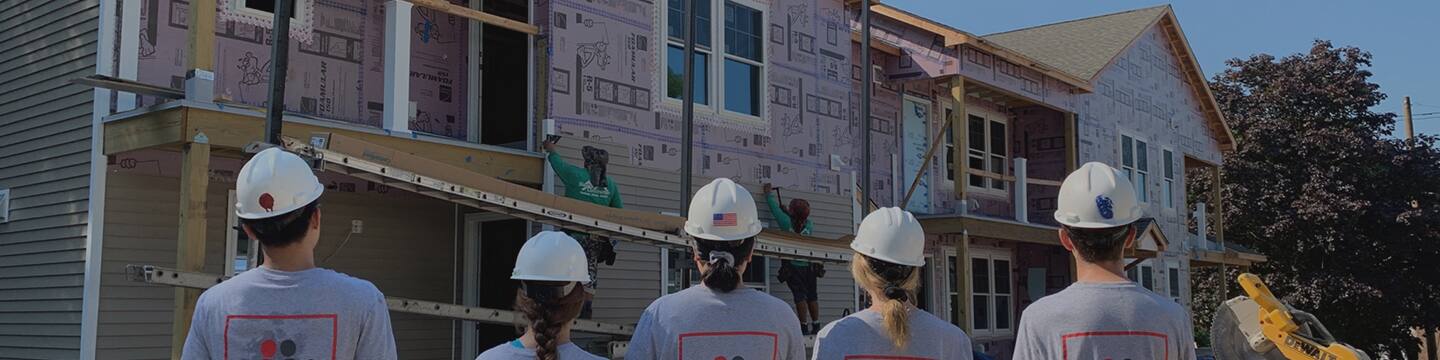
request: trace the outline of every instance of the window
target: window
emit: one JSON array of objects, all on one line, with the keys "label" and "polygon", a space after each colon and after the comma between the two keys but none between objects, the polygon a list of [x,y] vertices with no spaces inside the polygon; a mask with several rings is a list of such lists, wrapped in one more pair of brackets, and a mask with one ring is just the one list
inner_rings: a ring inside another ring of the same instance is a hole
[{"label": "window", "polygon": [[[944,167],[941,171],[946,175],[946,180],[952,183],[955,179],[954,169],[957,169],[954,154],[955,146],[954,129],[952,128],[944,134]],[[948,122],[952,121],[953,110],[948,104],[944,110],[945,116],[943,121]]]},{"label": "window", "polygon": [[1162,151],[1164,185],[1162,189],[1164,198],[1163,201],[1165,208],[1173,209],[1175,206],[1175,171],[1173,161],[1173,152],[1167,148]]},{"label": "window", "polygon": [[1170,296],[1177,302],[1180,302],[1181,292],[1181,282],[1179,268],[1173,266],[1168,269],[1168,283],[1169,287],[1168,291]]},{"label": "window", "polygon": [[[693,264],[691,251],[672,249],[662,249],[662,253],[665,264],[665,272],[662,274],[664,279],[664,294],[670,294],[683,290],[689,286],[700,282],[699,272]],[[685,280],[685,274],[689,274],[689,281]]]},{"label": "window", "polygon": [[962,324],[963,312],[959,307],[961,302],[961,285],[958,271],[960,266],[959,259],[954,249],[947,250],[946,263],[946,268],[947,308],[949,312],[949,322],[958,326]]},{"label": "window", "polygon": [[9,221],[10,195],[10,190],[7,188],[3,189],[0,189],[0,223],[4,223]]},{"label": "window", "polygon": [[1148,265],[1140,265],[1140,276],[1141,280],[1140,282],[1143,287],[1149,290],[1154,290],[1154,271],[1152,266]]},{"label": "window", "polygon": [[[231,276],[254,268],[258,265],[260,257],[258,241],[250,239],[246,233],[239,228],[238,216],[231,210],[228,214],[226,227],[227,229],[224,265],[225,276]],[[234,189],[228,192],[229,203],[236,203],[236,197]]]},{"label": "window", "polygon": [[[694,0],[693,8],[696,13],[694,19],[695,52],[691,62],[694,79],[692,85],[695,104],[709,105],[709,63],[712,42],[711,27],[711,13],[709,0]],[[667,97],[680,100],[683,96],[683,69],[681,61],[683,57],[685,44],[684,21],[684,3],[680,0],[668,0],[666,65],[667,63],[666,84]]]},{"label": "window", "polygon": [[972,283],[972,326],[977,334],[988,335],[1007,334],[1012,330],[1013,315],[1013,303],[1009,253],[1002,250],[992,250],[974,249],[975,253],[971,258]]},{"label": "window", "polygon": [[1142,203],[1148,202],[1148,144],[1144,141],[1132,137],[1128,135],[1121,135],[1122,159],[1122,169],[1125,173],[1127,177],[1134,185],[1137,192],[1138,200]]},{"label": "window", "polygon": [[747,267],[745,273],[742,274],[742,279],[746,287],[753,288],[762,292],[769,293],[769,274],[768,257],[758,256],[753,256],[751,262]]},{"label": "window", "polygon": [[[967,123],[968,129],[968,146],[967,153],[968,167],[973,171],[980,173],[989,173],[995,176],[1005,176],[1007,168],[1007,141],[1006,124],[997,117],[989,120],[977,115],[969,115]],[[969,176],[969,187],[997,190],[1002,191],[1006,189],[1006,183],[1003,179],[975,174]]]},{"label": "window", "polygon": [[[718,92],[723,111],[748,116],[761,116],[763,108],[765,68],[764,47],[765,16],[764,7],[748,5],[739,1],[727,1],[693,0],[695,12],[695,53],[689,64],[694,74],[693,90],[695,103],[704,106],[712,104],[712,89]],[[665,87],[667,98],[682,99],[685,35],[683,26],[685,17],[683,0],[667,0],[667,48],[665,54],[666,72]],[[723,17],[718,24],[713,19],[712,14],[719,12]],[[718,63],[712,62],[712,58],[718,59]],[[718,83],[713,83],[711,79],[718,79]],[[718,42],[724,46],[713,46]]]}]

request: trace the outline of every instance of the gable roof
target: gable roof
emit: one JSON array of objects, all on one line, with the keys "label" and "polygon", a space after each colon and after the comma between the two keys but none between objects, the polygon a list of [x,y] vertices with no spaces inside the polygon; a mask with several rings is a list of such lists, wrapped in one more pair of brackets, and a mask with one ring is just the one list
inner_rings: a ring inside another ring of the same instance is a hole
[{"label": "gable roof", "polygon": [[1104,69],[1108,67],[1148,29],[1159,25],[1170,39],[1168,44],[1179,59],[1182,76],[1200,99],[1201,107],[1207,119],[1207,124],[1216,134],[1222,150],[1234,150],[1233,135],[1210,90],[1206,79],[1170,6],[1163,5],[1007,31],[983,36],[987,40],[1024,54],[1076,76],[1093,82]]},{"label": "gable roof", "polygon": [[1169,9],[1168,5],[1158,6],[1020,29],[982,36],[986,39],[1011,49],[1021,52],[1076,76],[1086,79],[1093,79],[1115,58]]}]

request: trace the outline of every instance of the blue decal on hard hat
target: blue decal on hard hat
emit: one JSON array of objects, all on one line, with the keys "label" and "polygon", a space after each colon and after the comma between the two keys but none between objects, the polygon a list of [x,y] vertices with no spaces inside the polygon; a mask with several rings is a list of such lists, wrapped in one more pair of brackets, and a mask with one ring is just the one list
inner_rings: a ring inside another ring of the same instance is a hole
[{"label": "blue decal on hard hat", "polygon": [[1097,208],[1101,216],[1105,219],[1112,219],[1114,215],[1113,207],[1113,203],[1111,199],[1103,195],[1098,195],[1095,200]]}]

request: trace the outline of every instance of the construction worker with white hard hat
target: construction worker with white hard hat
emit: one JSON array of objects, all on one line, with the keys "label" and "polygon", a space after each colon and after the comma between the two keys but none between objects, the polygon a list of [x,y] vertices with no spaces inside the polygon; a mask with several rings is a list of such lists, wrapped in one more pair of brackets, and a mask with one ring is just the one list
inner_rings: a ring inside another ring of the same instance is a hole
[{"label": "construction worker with white hard hat", "polygon": [[1106,164],[1091,161],[1067,176],[1060,189],[1054,218],[1060,225],[1058,236],[1062,244],[1074,257],[1077,282],[1058,293],[1041,298],[1024,310],[1018,327],[1014,360],[1082,359],[1137,359],[1192,360],[1196,358],[1189,314],[1176,302],[1137,285],[1124,275],[1123,252],[1136,241],[1138,230],[1134,223],[1142,218],[1146,204],[1139,202],[1135,187],[1128,179]]},{"label": "construction worker with white hard hat", "polygon": [[925,234],[920,224],[911,213],[895,207],[876,209],[864,218],[851,245],[852,250],[851,273],[856,282],[872,300],[872,304],[866,309],[830,323],[818,332],[813,359],[927,359],[972,360],[971,341],[961,329],[915,306],[916,292],[921,280],[920,268],[924,266]]},{"label": "construction worker with white hard hat", "polygon": [[478,356],[477,360],[534,359],[545,360],[575,360],[604,359],[585,351],[570,341],[571,322],[578,317],[585,303],[591,296],[582,285],[592,280],[589,273],[586,255],[578,241],[563,232],[544,231],[530,238],[519,251],[511,279],[520,281],[520,289],[517,293],[514,307],[525,319],[525,332],[520,338],[491,348]]},{"label": "construction worker with white hard hat", "polygon": [[319,240],[321,219],[320,199],[324,189],[308,163],[296,155],[278,148],[269,148],[258,153],[243,166],[237,178],[235,212],[246,235],[260,243],[264,256],[262,265],[208,288],[198,299],[182,355],[183,359],[259,358],[267,359],[397,359],[396,348],[384,295],[370,282],[315,266],[314,250]]},{"label": "construction worker with white hard hat", "polygon": [[641,316],[627,350],[626,359],[672,359],[693,360],[736,359],[765,359],[796,360],[806,358],[805,343],[796,314],[785,302],[768,294],[744,286],[742,280],[752,257],[757,235],[761,232],[762,224],[758,217],[756,203],[750,192],[729,179],[719,178],[702,187],[692,199],[684,229],[695,241],[692,258],[701,272],[702,283],[658,299],[648,306]]}]

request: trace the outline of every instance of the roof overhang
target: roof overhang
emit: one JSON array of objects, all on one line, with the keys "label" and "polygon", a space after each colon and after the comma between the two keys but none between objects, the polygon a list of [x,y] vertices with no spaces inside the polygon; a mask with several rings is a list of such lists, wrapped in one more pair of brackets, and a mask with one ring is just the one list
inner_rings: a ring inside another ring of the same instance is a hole
[{"label": "roof overhang", "polygon": [[1201,99],[1201,108],[1207,119],[1207,125],[1216,134],[1221,150],[1226,151],[1232,151],[1236,148],[1233,133],[1212,92],[1202,70],[1172,9],[1167,7],[1164,13],[1157,20],[1154,26],[1158,26],[1168,34],[1171,40],[1169,44],[1179,59],[1185,75],[1186,82],[1191,85],[1195,92]]},{"label": "roof overhang", "polygon": [[870,8],[876,13],[933,33],[943,38],[946,47],[954,47],[966,45],[980,49],[1011,62],[1026,66],[1045,75],[1077,88],[1081,92],[1088,93],[1093,92],[1093,86],[1089,80],[1080,78],[1038,61],[1020,53],[990,42],[978,36],[885,4],[875,4]]}]

